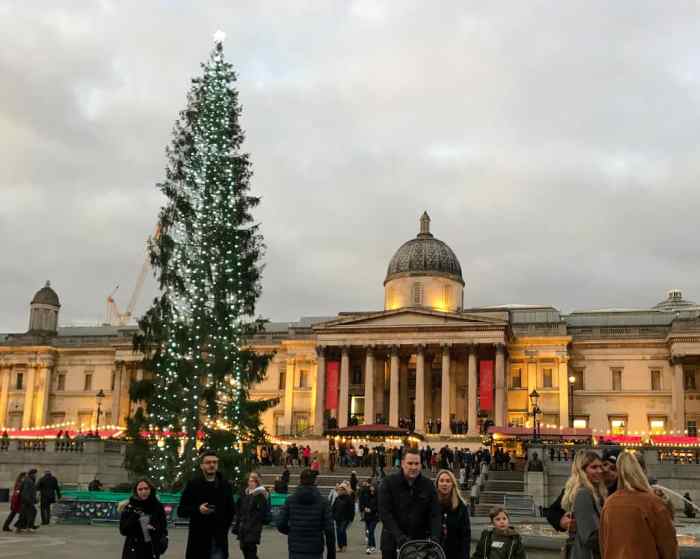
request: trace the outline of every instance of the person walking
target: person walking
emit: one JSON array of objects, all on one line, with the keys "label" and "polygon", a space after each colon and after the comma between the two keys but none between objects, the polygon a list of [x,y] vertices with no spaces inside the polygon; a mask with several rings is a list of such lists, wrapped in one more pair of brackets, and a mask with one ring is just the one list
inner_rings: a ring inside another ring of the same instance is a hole
[{"label": "person walking", "polygon": [[395,559],[399,548],[412,539],[424,539],[429,538],[437,542],[440,538],[441,522],[441,512],[435,488],[431,480],[422,476],[419,451],[414,448],[406,448],[400,463],[401,468],[399,472],[388,475],[381,484],[379,491],[379,515],[383,525],[380,543],[383,559]]},{"label": "person walking", "polygon": [[448,470],[441,470],[438,474],[435,482],[442,515],[440,544],[449,559],[468,559],[471,539],[471,533],[469,511],[461,496],[456,480],[452,472]]},{"label": "person walking", "polygon": [[261,481],[260,476],[253,471],[248,477],[247,486],[239,501],[232,531],[238,538],[244,559],[258,559],[257,548],[261,540],[261,534],[268,508],[268,497],[267,492]]},{"label": "person walking", "polygon": [[366,552],[368,555],[376,552],[376,544],[375,533],[379,518],[379,510],[377,490],[375,484],[369,483],[361,501],[362,512],[366,530],[367,547]]},{"label": "person walking", "polygon": [[57,478],[53,476],[49,470],[46,470],[43,477],[38,482],[36,487],[38,492],[40,493],[40,509],[42,525],[47,525],[50,523],[51,515],[51,505],[61,498],[61,495],[59,485]]},{"label": "person walking", "polygon": [[218,470],[219,462],[218,455],[212,451],[205,451],[200,456],[200,474],[187,483],[182,493],[177,511],[178,517],[190,519],[186,552],[186,559],[227,559],[229,555],[228,546],[228,535],[234,515],[234,501],[231,487]]},{"label": "person walking", "polygon": [[20,472],[17,477],[13,487],[13,491],[10,500],[10,511],[3,525],[3,531],[8,532],[12,532],[12,527],[11,525],[13,521],[21,512],[21,488],[23,480],[26,476],[26,472]]},{"label": "person walking", "polygon": [[323,498],[314,484],[315,478],[311,470],[303,470],[300,475],[300,484],[281,509],[278,519],[277,525],[279,532],[288,536],[288,545],[289,559],[322,559],[324,547],[327,551],[327,559],[335,559],[336,553],[331,511],[327,499]]},{"label": "person walking", "polygon": [[569,539],[567,545],[569,559],[600,559],[599,534],[599,519],[604,500],[607,495],[607,489],[603,480],[603,469],[602,462],[598,454],[591,450],[581,450],[576,456],[572,465],[571,475],[566,483],[562,500],[563,509],[571,514],[575,522],[575,532],[569,531]]},{"label": "person walking", "polygon": [[119,504],[117,509],[121,514],[119,527],[121,535],[126,536],[122,552],[122,559],[157,559],[166,551],[168,543],[167,517],[163,506],[157,498],[156,489],[148,479],[140,479],[134,486],[133,493],[129,499]]},{"label": "person walking", "polygon": [[35,530],[39,528],[35,523],[36,516],[37,512],[36,507],[36,469],[30,469],[22,482],[20,493],[20,502],[21,504],[19,520],[16,524],[17,533],[23,530]]},{"label": "person walking", "polygon": [[336,490],[337,494],[335,499],[332,504],[332,514],[336,529],[336,538],[339,552],[344,552],[347,546],[347,529],[354,519],[355,505],[350,486],[346,481],[337,486]]},{"label": "person walking", "polygon": [[617,491],[606,500],[600,516],[600,545],[602,556],[608,559],[676,559],[678,555],[678,544],[672,517],[664,501],[654,494],[646,475],[634,454],[629,452],[622,452],[617,459]]}]

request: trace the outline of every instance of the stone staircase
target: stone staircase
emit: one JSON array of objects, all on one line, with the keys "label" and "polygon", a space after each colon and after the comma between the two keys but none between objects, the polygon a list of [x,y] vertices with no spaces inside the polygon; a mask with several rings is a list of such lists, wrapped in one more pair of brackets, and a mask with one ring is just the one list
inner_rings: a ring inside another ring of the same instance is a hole
[{"label": "stone staircase", "polygon": [[532,516],[536,514],[535,503],[530,495],[525,494],[524,472],[490,471],[485,489],[480,495],[479,502],[475,508],[475,516],[487,516],[493,506],[503,506],[513,516]]}]

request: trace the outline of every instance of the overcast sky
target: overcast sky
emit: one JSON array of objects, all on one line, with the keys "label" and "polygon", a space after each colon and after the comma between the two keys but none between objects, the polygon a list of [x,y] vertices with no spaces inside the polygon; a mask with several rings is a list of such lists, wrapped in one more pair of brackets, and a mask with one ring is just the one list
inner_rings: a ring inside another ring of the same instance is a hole
[{"label": "overcast sky", "polygon": [[[671,288],[681,288],[688,299],[700,301],[700,178],[700,4],[696,2],[559,2],[413,2],[409,1],[267,2],[46,2],[17,0],[0,3],[0,331],[26,331],[29,299],[49,278],[61,299],[61,324],[103,322],[106,296],[119,284],[118,304],[125,307],[144,259],[144,241],[153,230],[162,200],[154,185],[164,176],[164,150],[191,81],[211,49],[215,30],[226,31],[225,54],[238,70],[246,143],[254,165],[253,191],[263,197],[256,214],[268,246],[260,314],[274,320],[382,308],[385,269],[395,249],[418,232],[418,218],[424,209],[431,213],[433,233],[453,248],[464,270],[466,307],[510,303],[551,304],[565,311],[595,307],[651,307]],[[142,312],[155,290],[150,279],[137,308]]]}]

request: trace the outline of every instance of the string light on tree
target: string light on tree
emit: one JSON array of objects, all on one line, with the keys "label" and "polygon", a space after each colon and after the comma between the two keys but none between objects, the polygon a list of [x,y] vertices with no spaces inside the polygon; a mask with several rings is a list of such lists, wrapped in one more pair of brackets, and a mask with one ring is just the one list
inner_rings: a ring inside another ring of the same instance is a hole
[{"label": "string light on tree", "polygon": [[[144,367],[152,373],[152,386],[147,399],[147,422],[154,426],[148,451],[148,473],[161,488],[190,475],[197,461],[197,448],[202,445],[219,451],[222,468],[233,478],[242,475],[241,440],[258,441],[263,435],[258,414],[276,402],[272,401],[250,401],[248,396],[251,385],[261,380],[270,356],[255,354],[245,341],[262,329],[264,321],[255,317],[255,305],[261,291],[261,258],[264,248],[259,224],[254,221],[251,211],[260,201],[250,193],[251,165],[249,155],[241,151],[244,135],[239,123],[241,113],[232,65],[226,61],[223,53],[224,31],[214,33],[214,47],[208,60],[202,66],[202,75],[192,80],[186,107],[175,124],[172,142],[166,151],[168,160],[165,180],[157,186],[168,200],[159,216],[160,236],[148,244],[161,293],[140,323],[142,333],[135,338],[135,345],[145,353]],[[196,434],[201,431],[205,440],[199,441]]]}]

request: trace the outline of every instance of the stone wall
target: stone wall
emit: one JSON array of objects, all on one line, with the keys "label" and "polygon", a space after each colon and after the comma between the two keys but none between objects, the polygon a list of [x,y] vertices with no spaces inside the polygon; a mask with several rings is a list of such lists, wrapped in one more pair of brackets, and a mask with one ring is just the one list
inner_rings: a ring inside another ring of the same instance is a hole
[{"label": "stone wall", "polygon": [[11,488],[18,473],[35,467],[40,477],[47,468],[58,478],[60,484],[76,485],[84,490],[91,480],[98,478],[106,488],[129,481],[128,473],[124,467],[125,442],[117,441],[87,440],[81,446],[74,442],[68,447],[62,444],[58,447],[53,440],[41,441],[11,440],[9,449],[0,451],[0,488]]}]

